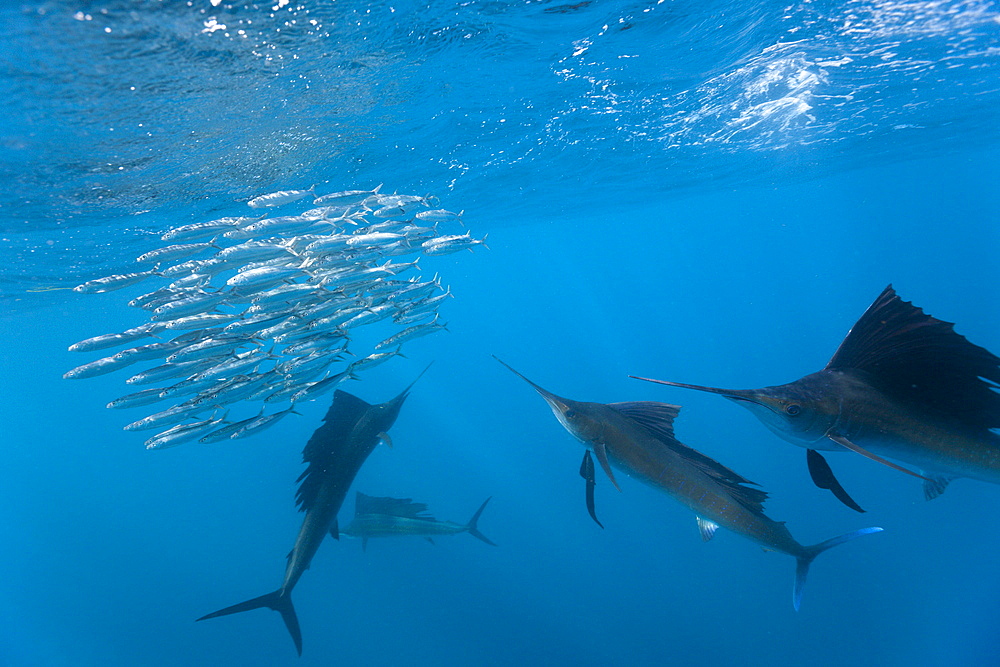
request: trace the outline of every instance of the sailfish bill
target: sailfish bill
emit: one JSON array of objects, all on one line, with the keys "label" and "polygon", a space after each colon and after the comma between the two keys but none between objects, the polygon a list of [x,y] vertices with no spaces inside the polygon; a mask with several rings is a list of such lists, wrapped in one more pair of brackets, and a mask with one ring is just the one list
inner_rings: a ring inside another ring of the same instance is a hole
[{"label": "sailfish bill", "polygon": [[[546,391],[498,359],[503,365],[530,384],[544,399],[561,425],[595,454],[599,462],[606,461],[615,468],[674,498],[694,512],[702,539],[708,541],[719,526],[724,527],[771,550],[791,555],[798,560],[792,605],[798,610],[808,569],[815,557],[826,550],[860,536],[882,531],[879,527],[866,528],[811,546],[802,545],[795,540],[783,522],[774,521],[764,514],[763,506],[768,494],[741,475],[678,441],[674,436],[673,421],[679,413],[679,406],[653,402],[627,402],[606,404],[571,400]],[[595,521],[591,497],[594,465],[585,458],[580,470],[588,485],[588,509]]]},{"label": "sailfish bill", "polygon": [[[954,324],[934,318],[898,296],[890,284],[852,328],[824,369],[788,384],[751,390],[732,390],[630,376],[655,383],[719,394],[744,406],[780,437],[815,453],[806,455],[812,477],[818,487],[829,489],[846,505],[860,511],[815,450],[851,451],[923,480],[925,497],[930,500],[943,492],[951,478],[967,477],[1000,484],[1000,436],[994,430],[1000,428],[1000,358],[954,331]],[[892,458],[919,469],[919,473],[886,460]]]}]

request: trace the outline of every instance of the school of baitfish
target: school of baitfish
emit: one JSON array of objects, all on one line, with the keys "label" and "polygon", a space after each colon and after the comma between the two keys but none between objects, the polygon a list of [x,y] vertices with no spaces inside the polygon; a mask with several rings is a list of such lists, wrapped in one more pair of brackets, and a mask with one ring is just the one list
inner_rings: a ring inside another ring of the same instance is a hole
[{"label": "school of baitfish", "polygon": [[[125,431],[158,430],[145,444],[148,449],[160,449],[195,440],[207,443],[259,433],[295,411],[294,404],[329,393],[344,381],[400,355],[403,344],[447,328],[438,315],[441,306],[451,295],[436,276],[428,281],[415,274],[419,260],[401,261],[411,255],[446,255],[486,244],[469,233],[446,233],[444,227],[463,227],[461,214],[439,208],[435,197],[380,193],[381,186],[370,190],[350,190],[315,196],[313,189],[277,192],[253,198],[247,203],[253,209],[272,209],[311,199],[313,207],[293,215],[224,218],[174,227],[160,237],[171,244],[145,253],[135,260],[143,270],[91,280],[74,288],[77,293],[97,294],[125,288],[153,278],[169,279],[169,284],[132,299],[128,305],[149,312],[149,321],[126,331],[96,336],[71,345],[69,350],[87,352],[143,343],[69,370],[65,379],[91,378],[145,362],[157,364],[126,379],[130,386],[152,385],[109,402],[108,408],[126,408],[171,402],[171,406],[126,425]],[[373,345],[374,352],[347,362],[348,344],[361,327],[383,322],[400,328]],[[291,403],[286,409],[231,422],[226,407],[241,401],[262,401],[266,404]]]}]

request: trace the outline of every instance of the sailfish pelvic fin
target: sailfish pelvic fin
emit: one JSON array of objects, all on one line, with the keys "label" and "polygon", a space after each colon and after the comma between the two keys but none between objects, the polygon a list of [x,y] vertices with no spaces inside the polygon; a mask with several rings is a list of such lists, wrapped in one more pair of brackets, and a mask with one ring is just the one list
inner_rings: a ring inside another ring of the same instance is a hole
[{"label": "sailfish pelvic fin", "polygon": [[826,460],[820,453],[813,449],[807,449],[807,464],[810,475],[817,488],[829,490],[844,504],[854,510],[861,513],[865,512],[846,491],[837,479]]},{"label": "sailfish pelvic fin", "polygon": [[603,525],[597,518],[595,510],[595,501],[594,490],[596,485],[594,464],[589,449],[585,451],[579,474],[586,480],[586,488],[585,497],[587,510],[593,520],[603,529]]}]

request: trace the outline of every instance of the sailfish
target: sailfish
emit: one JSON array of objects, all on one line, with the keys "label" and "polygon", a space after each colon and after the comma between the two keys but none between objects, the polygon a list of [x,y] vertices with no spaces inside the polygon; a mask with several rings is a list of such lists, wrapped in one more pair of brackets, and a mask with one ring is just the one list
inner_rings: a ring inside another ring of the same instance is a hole
[{"label": "sailfish", "polygon": [[[1000,358],[955,332],[953,324],[932,317],[909,302],[901,300],[890,284],[854,325],[825,368],[791,383],[750,390],[732,390],[630,376],[656,383],[719,394],[747,408],[778,436],[807,449],[807,464],[815,485],[830,490],[843,502],[857,511],[863,511],[839,484],[819,450],[838,451],[849,450],[922,479],[926,500],[940,496],[952,479],[962,476],[1000,484],[1000,438],[995,429],[1000,428]],[[917,472],[888,461],[886,457],[917,467]]]},{"label": "sailfish", "polygon": [[413,382],[396,397],[384,403],[372,405],[345,391],[338,390],[320,428],[316,430],[304,448],[303,460],[308,466],[298,479],[297,504],[305,516],[293,548],[289,554],[283,581],[278,590],[203,616],[197,621],[267,607],[280,613],[300,656],[302,652],[302,639],[299,623],[291,599],[291,592],[304,572],[309,568],[311,561],[327,534],[338,540],[340,535],[337,516],[350,487],[361,467],[380,441],[393,446],[387,432],[395,422],[400,410],[412,387]]},{"label": "sailfish", "polygon": [[810,564],[820,553],[858,537],[882,531],[880,527],[865,528],[812,545],[803,545],[796,541],[783,522],[775,521],[764,514],[763,506],[768,494],[731,469],[678,441],[674,435],[673,422],[679,413],[679,406],[655,402],[596,403],[570,400],[547,391],[498,359],[503,365],[534,388],[546,402],[561,425],[588,448],[580,471],[587,481],[588,509],[594,519],[592,490],[593,466],[589,455],[591,451],[612,484],[621,491],[613,472],[615,468],[674,498],[694,512],[702,539],[708,542],[720,525],[770,550],[788,554],[796,559],[797,563],[792,605],[798,611]]}]

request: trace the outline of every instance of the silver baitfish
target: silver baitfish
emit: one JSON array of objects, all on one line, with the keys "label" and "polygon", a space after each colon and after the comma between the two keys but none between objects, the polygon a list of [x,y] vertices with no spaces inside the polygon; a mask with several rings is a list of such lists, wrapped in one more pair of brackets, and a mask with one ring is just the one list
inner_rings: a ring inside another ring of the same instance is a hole
[{"label": "silver baitfish", "polygon": [[246,425],[249,424],[264,414],[264,408],[262,407],[258,415],[236,422],[230,424],[220,429],[214,431],[200,438],[199,442],[203,444],[208,444],[218,442],[224,440],[229,439],[230,435]]},{"label": "silver baitfish", "polygon": [[337,202],[342,205],[355,204],[360,204],[370,197],[378,194],[382,184],[371,190],[348,190],[331,193],[314,198],[314,205],[327,204]]},{"label": "silver baitfish", "polygon": [[205,410],[205,406],[182,404],[148,416],[124,426],[124,430],[129,431],[146,430],[178,423]]},{"label": "silver baitfish", "polygon": [[114,275],[88,281],[73,288],[74,292],[89,294],[103,293],[121,289],[137,284],[153,276],[162,276],[163,274],[152,269],[151,271]]},{"label": "silver baitfish", "polygon": [[297,201],[314,195],[314,186],[306,190],[300,190],[280,191],[259,196],[252,199],[246,203],[252,208],[267,208],[280,206]]},{"label": "silver baitfish", "polygon": [[376,344],[374,348],[378,350],[390,347],[398,347],[403,343],[421,337],[425,336],[440,330],[446,330],[446,324],[438,324],[432,321],[432,323],[416,325],[409,327],[398,333]]},{"label": "silver baitfish", "polygon": [[143,254],[136,258],[136,263],[153,263],[175,261],[189,257],[205,251],[211,248],[221,249],[214,241],[203,243],[177,244],[153,250]]},{"label": "silver baitfish", "polygon": [[482,239],[475,239],[471,237],[471,232],[464,235],[454,235],[437,237],[424,242],[422,246],[424,254],[429,255],[443,255],[455,253],[467,249],[471,250],[474,245],[482,245],[488,249],[486,242],[486,236]]},{"label": "silver baitfish", "polygon": [[145,406],[158,402],[165,398],[161,395],[163,388],[151,388],[123,396],[108,403],[106,407],[112,409],[116,409]]},{"label": "silver baitfish", "polygon": [[151,319],[155,321],[164,321],[206,312],[225,302],[227,295],[223,293],[202,293],[197,295],[186,297],[168,302],[154,309]]},{"label": "silver baitfish", "polygon": [[184,375],[192,375],[213,365],[210,360],[197,360],[194,361],[176,364],[165,364],[148,370],[135,375],[126,380],[126,384],[147,384]]},{"label": "silver baitfish", "polygon": [[210,313],[189,316],[169,321],[164,323],[165,329],[176,330],[199,329],[216,325],[229,323],[241,316],[237,313]]},{"label": "silver baitfish", "polygon": [[240,427],[230,434],[230,439],[236,439],[250,436],[265,430],[273,426],[279,421],[290,414],[302,415],[294,409],[294,405],[284,410],[270,415],[260,415],[248,423]]},{"label": "silver baitfish", "polygon": [[93,351],[115,347],[152,336],[151,330],[153,327],[148,323],[120,333],[105,334],[80,341],[69,346],[68,351],[78,352],[89,351]]},{"label": "silver baitfish", "polygon": [[291,395],[290,399],[293,403],[313,399],[336,388],[339,384],[348,379],[356,379],[358,378],[348,369],[340,373],[326,378],[317,382],[309,384]]},{"label": "silver baitfish", "polygon": [[77,367],[67,372],[63,376],[64,379],[82,379],[100,376],[127,366],[132,362],[118,358],[118,354],[110,357],[106,357]]},{"label": "silver baitfish", "polygon": [[227,423],[228,410],[221,418],[212,417],[202,421],[186,424],[179,424],[148,439],[144,443],[147,450],[163,449],[175,446],[195,439],[207,431],[213,429],[220,424]]},{"label": "silver baitfish", "polygon": [[221,234],[228,230],[255,218],[237,217],[228,217],[206,222],[194,223],[173,228],[162,235],[160,240],[167,241],[188,241],[216,236]]}]

